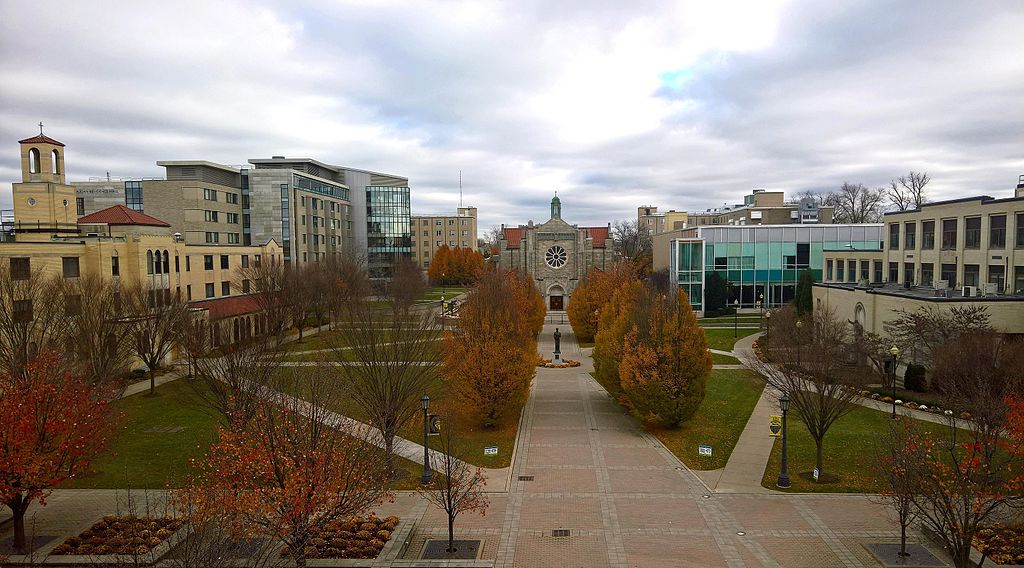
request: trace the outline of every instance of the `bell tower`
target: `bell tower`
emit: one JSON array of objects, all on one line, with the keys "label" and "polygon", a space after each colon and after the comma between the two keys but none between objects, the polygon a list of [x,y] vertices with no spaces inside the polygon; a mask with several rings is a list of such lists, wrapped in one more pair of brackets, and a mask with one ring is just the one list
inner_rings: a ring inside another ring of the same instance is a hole
[{"label": "bell tower", "polygon": [[42,233],[47,235],[57,233],[78,233],[75,187],[65,184],[64,144],[43,134],[43,124],[39,123],[40,134],[19,141],[21,160],[22,182],[12,184],[16,233]]},{"label": "bell tower", "polygon": [[561,207],[560,200],[557,195],[556,191],[551,203],[551,219],[561,219]]}]

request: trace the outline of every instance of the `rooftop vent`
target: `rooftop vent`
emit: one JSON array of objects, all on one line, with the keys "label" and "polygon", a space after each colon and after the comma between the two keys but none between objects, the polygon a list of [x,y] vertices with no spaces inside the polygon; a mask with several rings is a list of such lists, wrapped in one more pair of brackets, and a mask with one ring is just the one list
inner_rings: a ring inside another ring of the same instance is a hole
[{"label": "rooftop vent", "polygon": [[276,155],[272,156],[272,159],[279,160],[284,160],[285,158],[285,156],[281,155]]}]

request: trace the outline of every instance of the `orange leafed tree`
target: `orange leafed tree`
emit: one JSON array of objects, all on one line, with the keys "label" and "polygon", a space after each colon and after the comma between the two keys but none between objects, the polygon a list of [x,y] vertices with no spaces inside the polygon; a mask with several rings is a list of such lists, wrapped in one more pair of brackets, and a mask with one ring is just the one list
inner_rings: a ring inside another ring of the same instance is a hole
[{"label": "orange leafed tree", "polygon": [[620,261],[604,270],[597,268],[591,269],[584,280],[574,290],[567,307],[567,312],[575,334],[580,341],[589,342],[594,340],[599,327],[600,313],[611,300],[613,294],[626,282],[639,281],[636,266],[632,261]]},{"label": "orange leafed tree", "polygon": [[621,394],[621,386],[619,378],[619,366],[622,358],[624,338],[634,324],[635,316],[635,308],[644,289],[642,282],[633,280],[624,283],[611,295],[611,299],[601,311],[599,329],[595,337],[593,356],[595,368],[595,378],[614,396]]},{"label": "orange leafed tree", "polygon": [[704,333],[698,324],[686,294],[679,290],[675,296],[666,296],[646,288],[637,306],[636,321],[625,337],[619,372],[621,385],[635,409],[642,418],[654,417],[667,427],[674,428],[692,416],[704,398],[706,381],[712,369],[712,359]]},{"label": "orange leafed tree", "polygon": [[442,245],[435,253],[428,271],[429,280],[435,284],[454,285],[464,285],[471,284],[477,280],[483,270],[483,255],[476,250],[466,247],[450,248],[446,245]]},{"label": "orange leafed tree", "polygon": [[17,550],[26,550],[24,516],[30,504],[37,500],[43,504],[53,487],[87,469],[90,462],[106,444],[106,434],[112,430],[112,415],[108,404],[111,394],[108,390],[90,386],[82,378],[66,372],[58,357],[50,353],[45,353],[26,364],[23,374],[15,375],[8,373],[0,377],[0,490],[0,502],[12,509],[14,524],[14,545]]},{"label": "orange leafed tree", "polygon": [[371,438],[370,434],[355,427],[336,424],[325,403],[328,392],[319,381],[311,381],[305,387],[311,394],[308,402],[282,395],[273,400],[261,400],[242,426],[241,417],[231,421],[231,427],[218,430],[218,439],[210,448],[204,460],[193,462],[199,472],[174,496],[179,505],[193,511],[195,519],[224,519],[223,512],[229,512],[231,534],[236,538],[260,536],[276,539],[283,544],[298,566],[305,566],[308,542],[314,530],[322,529],[350,515],[363,513],[389,495],[385,488],[387,469],[383,452],[362,440]]},{"label": "orange leafed tree", "polygon": [[[462,304],[456,329],[445,333],[443,344],[443,373],[459,406],[477,417],[483,427],[494,428],[509,414],[518,412],[525,402],[538,358],[536,349],[537,305],[530,294],[519,284],[521,277],[500,270],[486,271]],[[542,311],[539,325],[544,324]],[[543,310],[542,298],[539,307]]]}]

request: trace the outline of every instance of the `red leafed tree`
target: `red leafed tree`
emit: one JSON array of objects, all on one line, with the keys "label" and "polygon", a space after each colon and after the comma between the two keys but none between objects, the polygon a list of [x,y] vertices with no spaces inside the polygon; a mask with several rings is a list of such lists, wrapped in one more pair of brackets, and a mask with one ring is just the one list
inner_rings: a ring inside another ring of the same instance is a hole
[{"label": "red leafed tree", "polygon": [[385,487],[387,471],[384,453],[363,440],[372,438],[370,433],[341,423],[326,409],[331,392],[322,385],[323,381],[309,380],[301,387],[311,394],[308,401],[282,395],[259,401],[243,425],[239,416],[228,429],[220,429],[218,441],[211,446],[205,459],[197,463],[200,472],[176,496],[177,502],[208,513],[196,515],[201,520],[216,521],[223,512],[230,512],[230,532],[237,538],[258,535],[275,539],[283,544],[299,568],[306,565],[308,542],[315,530],[322,529],[350,515],[363,513],[389,495]]},{"label": "red leafed tree", "polygon": [[26,550],[24,516],[31,503],[38,500],[42,505],[53,487],[85,470],[106,442],[106,435],[111,429],[111,414],[108,403],[109,391],[90,386],[83,379],[67,372],[56,355],[45,353],[26,364],[24,373],[18,375],[4,374],[0,380],[0,494],[0,501],[13,512],[15,549]]}]

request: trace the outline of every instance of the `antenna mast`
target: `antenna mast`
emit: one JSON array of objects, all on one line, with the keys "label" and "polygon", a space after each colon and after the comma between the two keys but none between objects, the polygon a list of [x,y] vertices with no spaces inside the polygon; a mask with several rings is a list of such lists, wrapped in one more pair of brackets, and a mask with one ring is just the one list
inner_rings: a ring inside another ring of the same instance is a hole
[{"label": "antenna mast", "polygon": [[459,207],[462,208],[463,206],[463,199],[462,178],[462,172],[460,168],[459,175],[459,182],[460,196],[460,200]]}]

